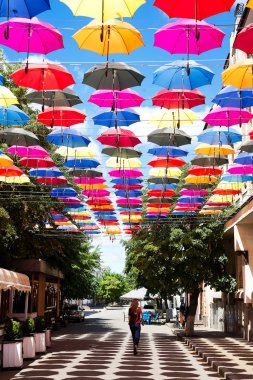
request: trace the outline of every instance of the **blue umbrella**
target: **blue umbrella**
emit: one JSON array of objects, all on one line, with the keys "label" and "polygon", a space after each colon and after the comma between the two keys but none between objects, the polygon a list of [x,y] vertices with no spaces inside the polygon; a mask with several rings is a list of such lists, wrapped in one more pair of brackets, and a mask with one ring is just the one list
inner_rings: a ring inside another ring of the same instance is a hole
[{"label": "blue umbrella", "polygon": [[128,226],[132,226],[130,225],[134,226],[132,225],[138,225],[141,223],[137,222],[123,222],[122,224]]},{"label": "blue umbrella", "polygon": [[167,218],[167,216],[161,215],[148,215],[148,213],[145,217],[145,219],[163,219]]},{"label": "blue umbrella", "polygon": [[32,176],[47,177],[59,177],[63,175],[63,173],[56,167],[52,168],[43,168],[33,169],[29,170],[28,174]]},{"label": "blue umbrella", "polygon": [[143,195],[142,191],[138,190],[131,190],[127,191],[123,190],[119,190],[115,191],[115,193],[116,196],[125,197],[136,197],[141,196]]},{"label": "blue umbrella", "polygon": [[96,125],[100,125],[105,126],[110,128],[116,126],[120,127],[125,126],[125,127],[140,121],[140,116],[136,113],[132,111],[118,111],[116,112],[112,111],[108,111],[110,112],[105,112],[93,117],[94,124]]},{"label": "blue umbrella", "polygon": [[116,212],[112,211],[104,211],[106,212],[100,211],[95,211],[94,214],[96,216],[103,215],[101,216],[106,215],[116,215]]},{"label": "blue umbrella", "polygon": [[129,184],[127,185],[136,184],[141,184],[142,182],[142,180],[137,178],[114,178],[116,179],[112,179],[111,182],[115,184]]},{"label": "blue umbrella", "polygon": [[154,72],[153,83],[167,89],[185,89],[189,90],[194,89],[198,87],[206,85],[211,84],[214,74],[210,69],[205,66],[201,65],[196,62],[192,60],[188,61],[179,60],[162,66]]},{"label": "blue umbrella", "polygon": [[31,18],[47,10],[51,9],[49,0],[0,0],[0,17],[5,17],[9,18],[16,17]]},{"label": "blue umbrella", "polygon": [[23,125],[27,123],[30,119],[30,117],[24,112],[17,107],[17,106],[12,105],[8,107],[0,106],[0,124],[7,126],[19,125]]},{"label": "blue umbrella", "polygon": [[235,163],[243,165],[252,165],[253,163],[253,153],[242,152],[234,159],[234,163]]},{"label": "blue umbrella", "polygon": [[177,189],[178,185],[174,183],[170,183],[172,184],[148,184],[148,189],[151,190],[162,190],[160,191],[167,190],[173,190]]},{"label": "blue umbrella", "polygon": [[91,141],[88,137],[87,137],[81,132],[80,131],[73,128],[60,128],[62,129],[57,129],[49,134],[46,138],[49,142],[58,146],[65,146],[73,148],[80,147],[87,147]]},{"label": "blue umbrella", "polygon": [[65,162],[64,163],[63,165],[70,168],[79,168],[83,169],[90,168],[95,168],[99,166],[100,164],[100,162],[94,159],[82,158],[84,159],[70,159]]},{"label": "blue umbrella", "polygon": [[175,215],[192,215],[197,213],[194,211],[173,211],[172,214]]},{"label": "blue umbrella", "polygon": [[178,198],[177,202],[182,203],[201,203],[205,202],[205,199],[202,197],[197,197],[191,196],[193,197],[189,196],[190,197],[184,196],[182,196]]},{"label": "blue umbrella", "polygon": [[215,97],[212,101],[222,107],[246,108],[249,107],[253,106],[253,92],[252,88],[240,89],[237,88],[233,86],[227,86],[221,90]]},{"label": "blue umbrella", "polygon": [[0,85],[4,85],[4,78],[1,74],[0,77]]},{"label": "blue umbrella", "polygon": [[101,232],[99,231],[89,230],[91,231],[88,230],[82,231],[83,234],[90,235],[94,235],[101,234]]},{"label": "blue umbrella", "polygon": [[49,193],[51,196],[56,197],[74,197],[78,194],[77,193],[73,188],[53,188]]},{"label": "blue umbrella", "polygon": [[222,144],[229,145],[242,141],[242,136],[240,132],[233,128],[221,127],[213,127],[207,129],[201,133],[198,137],[198,141],[206,143],[210,145],[217,145]]},{"label": "blue umbrella", "polygon": [[117,220],[117,217],[113,215],[106,215],[104,216],[100,216],[96,219],[107,220]]},{"label": "blue umbrella", "polygon": [[167,146],[161,146],[153,148],[152,148],[148,150],[148,153],[159,157],[165,157],[169,156],[174,157],[180,157],[187,156],[188,154],[188,152],[176,147],[171,146],[165,147]]},{"label": "blue umbrella", "polygon": [[123,206],[122,207],[118,205],[118,209],[123,212],[128,212],[132,210],[135,211],[142,211],[142,208],[141,208],[137,206],[131,205],[128,207],[127,208]]},{"label": "blue umbrella", "polygon": [[253,181],[253,176],[251,175],[231,175],[227,174],[221,177],[221,179],[222,181],[227,182],[242,182]]}]

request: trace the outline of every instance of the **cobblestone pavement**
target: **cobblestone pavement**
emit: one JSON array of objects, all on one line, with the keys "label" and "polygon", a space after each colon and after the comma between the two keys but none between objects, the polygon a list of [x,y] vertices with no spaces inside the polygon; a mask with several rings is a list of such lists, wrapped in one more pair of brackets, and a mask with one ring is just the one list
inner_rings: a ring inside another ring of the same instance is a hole
[{"label": "cobblestone pavement", "polygon": [[73,323],[53,334],[53,346],[43,355],[31,362],[27,362],[21,371],[17,372],[1,371],[0,380],[44,380],[48,379],[61,380],[65,379],[82,380],[147,380],[178,380],[182,379],[193,380],[198,379],[202,380],[221,379],[214,370],[203,364],[203,360],[198,357],[186,344],[180,341],[176,337],[166,325],[145,325],[142,329],[141,340],[138,355],[133,357],[131,338],[127,322],[123,321],[123,310],[114,311],[104,310],[87,317],[85,323]]}]

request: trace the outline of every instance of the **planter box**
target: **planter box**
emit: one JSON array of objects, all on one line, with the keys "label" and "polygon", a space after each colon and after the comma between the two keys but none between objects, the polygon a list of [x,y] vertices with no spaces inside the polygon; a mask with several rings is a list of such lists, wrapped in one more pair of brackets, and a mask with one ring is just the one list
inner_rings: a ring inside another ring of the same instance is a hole
[{"label": "planter box", "polygon": [[24,337],[23,340],[23,358],[26,359],[31,359],[35,358],[36,354],[35,347],[35,340],[34,336],[30,336],[28,337]]},{"label": "planter box", "polygon": [[46,351],[46,345],[45,332],[41,332],[43,333],[36,333],[34,334],[35,342],[35,349],[36,353],[45,353]]},{"label": "planter box", "polygon": [[51,342],[51,329],[47,329],[45,332],[46,346],[47,347],[51,347],[52,343]]},{"label": "planter box", "polygon": [[22,341],[17,341],[7,342],[8,341],[4,342],[2,347],[3,353],[2,368],[19,368],[23,366],[22,345]]}]

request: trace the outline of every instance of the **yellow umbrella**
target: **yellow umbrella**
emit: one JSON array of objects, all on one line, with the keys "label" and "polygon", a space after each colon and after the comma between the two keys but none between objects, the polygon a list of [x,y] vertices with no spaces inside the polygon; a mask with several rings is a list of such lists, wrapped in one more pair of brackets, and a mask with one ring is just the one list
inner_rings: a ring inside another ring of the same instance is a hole
[{"label": "yellow umbrella", "polygon": [[143,0],[75,0],[77,1],[69,0],[59,0],[64,3],[71,9],[72,13],[76,16],[85,16],[104,21],[114,18],[132,17],[137,9],[147,1]]},{"label": "yellow umbrella", "polygon": [[214,194],[216,195],[212,195],[209,199],[210,202],[232,202],[234,198],[233,195],[220,195]]},{"label": "yellow umbrella", "polygon": [[246,59],[242,61],[241,61],[225,70],[222,74],[222,81],[224,85],[232,85],[240,89],[253,87],[253,59]]},{"label": "yellow umbrella", "polygon": [[94,190],[107,189],[108,187],[108,185],[104,184],[90,184],[92,185],[86,184],[78,184],[77,186],[81,189],[90,190]]},{"label": "yellow umbrella", "polygon": [[240,190],[245,188],[245,187],[244,183],[240,182],[222,182],[224,181],[220,182],[216,189],[229,190]]},{"label": "yellow umbrella", "polygon": [[96,157],[96,155],[90,148],[86,147],[73,148],[69,148],[64,146],[61,146],[54,152],[64,157],[69,158],[79,158],[77,159],[84,158],[92,158]]},{"label": "yellow umbrella", "polygon": [[106,162],[107,167],[114,168],[123,168],[127,169],[134,168],[140,168],[142,165],[141,161],[139,159],[135,158],[130,158],[128,159],[124,158],[110,157]]},{"label": "yellow umbrella", "polygon": [[216,215],[221,214],[224,212],[221,210],[208,210],[204,209],[200,211],[199,214],[206,215]]},{"label": "yellow umbrella", "polygon": [[13,160],[6,155],[5,154],[1,154],[0,157],[0,166],[5,167],[12,166],[13,164]]},{"label": "yellow umbrella", "polygon": [[0,182],[2,182],[10,184],[23,184],[30,183],[30,180],[28,176],[26,175],[22,175],[20,176],[12,176],[8,177],[4,176],[0,176]]},{"label": "yellow umbrella", "polygon": [[198,154],[202,154],[210,156],[215,156],[217,157],[223,155],[221,156],[225,156],[236,153],[235,152],[234,149],[229,145],[211,145],[203,143],[201,144],[195,148],[195,152]]},{"label": "yellow umbrella", "polygon": [[217,182],[217,178],[213,176],[203,176],[187,175],[189,176],[185,177],[185,182],[189,183],[198,184],[206,184],[213,183]]},{"label": "yellow umbrella", "polygon": [[153,168],[149,171],[149,175],[151,176],[158,177],[180,177],[182,173],[182,172],[179,168],[175,167],[169,168],[161,168],[157,167],[159,168]]},{"label": "yellow umbrella", "polygon": [[245,6],[248,8],[253,9],[253,0],[248,0],[248,1]]},{"label": "yellow umbrella", "polygon": [[179,127],[180,125],[184,125],[193,124],[195,120],[199,119],[198,118],[197,114],[192,111],[188,109],[172,109],[168,110],[162,109],[153,116],[150,122],[150,124],[154,125],[158,128],[168,127],[172,126],[173,127]]},{"label": "yellow umbrella", "polygon": [[[116,54],[121,53],[128,54],[137,48],[144,46],[143,40],[141,35],[139,31],[131,25],[125,22],[117,20],[111,20],[104,23],[94,20],[86,26],[75,33],[73,37],[78,44],[79,48],[92,51],[97,53],[101,55],[107,55],[107,59],[109,54]],[[101,36],[102,30],[104,34],[103,39]]]},{"label": "yellow umbrella", "polygon": [[[165,212],[169,212],[170,210],[170,208],[169,207],[160,207],[162,208],[156,207],[148,207],[146,210],[146,212],[161,212],[161,213]],[[160,205],[162,206],[162,204]]]},{"label": "yellow umbrella", "polygon": [[123,222],[140,222],[142,220],[142,216],[140,215],[130,215],[130,217],[127,215],[123,216],[121,218]]},{"label": "yellow umbrella", "polygon": [[18,104],[19,103],[15,95],[7,88],[3,86],[0,86],[0,106],[3,106],[7,107],[14,104]]},{"label": "yellow umbrella", "polygon": [[72,210],[74,211],[68,211],[68,214],[71,215],[87,216],[90,216],[90,212],[88,211],[78,211]]}]

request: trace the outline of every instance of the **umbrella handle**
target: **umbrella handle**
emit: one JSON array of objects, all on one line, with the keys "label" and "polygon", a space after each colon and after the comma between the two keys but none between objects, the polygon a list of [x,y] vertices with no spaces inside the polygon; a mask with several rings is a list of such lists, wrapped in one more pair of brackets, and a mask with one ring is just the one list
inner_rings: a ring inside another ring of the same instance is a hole
[{"label": "umbrella handle", "polygon": [[100,41],[103,42],[104,38],[104,0],[102,0],[102,24],[100,36]]},{"label": "umbrella handle", "polygon": [[4,37],[7,41],[9,38],[9,33],[10,35],[9,31],[10,33],[9,21],[7,24],[6,30],[4,32]]}]

